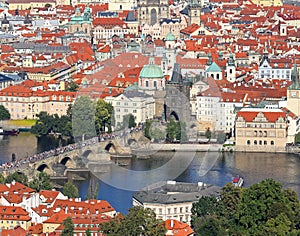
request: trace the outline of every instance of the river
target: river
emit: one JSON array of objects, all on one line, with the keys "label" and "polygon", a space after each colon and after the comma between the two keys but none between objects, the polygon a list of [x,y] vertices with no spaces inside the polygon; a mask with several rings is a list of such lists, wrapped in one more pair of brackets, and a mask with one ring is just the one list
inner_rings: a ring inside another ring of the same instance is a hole
[{"label": "river", "polygon": [[[226,153],[204,152],[193,153],[157,152],[149,158],[138,159],[134,158],[128,161],[128,165],[123,167],[113,165],[111,172],[104,174],[95,174],[100,178],[97,197],[99,199],[108,200],[116,210],[125,213],[132,205],[132,201],[131,196],[133,191],[146,185],[161,180],[171,180],[191,182],[203,182],[220,186],[230,182],[232,177],[238,175],[243,177],[245,181],[244,186],[247,187],[266,178],[272,178],[282,183],[284,187],[290,188],[296,191],[300,197],[300,156],[292,154],[258,153]],[[28,133],[20,133],[20,136],[4,136],[0,141],[0,161],[4,162],[10,161],[13,152],[18,159],[58,145],[57,141],[51,139],[39,140],[33,135]],[[84,199],[88,191],[90,179],[82,182],[78,183],[79,190],[81,198]]]}]

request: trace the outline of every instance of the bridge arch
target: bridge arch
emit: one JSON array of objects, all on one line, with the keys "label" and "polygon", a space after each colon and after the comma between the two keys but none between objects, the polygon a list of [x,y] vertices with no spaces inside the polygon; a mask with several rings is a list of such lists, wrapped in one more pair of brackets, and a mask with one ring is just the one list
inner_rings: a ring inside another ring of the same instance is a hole
[{"label": "bridge arch", "polygon": [[66,168],[70,168],[72,165],[73,160],[68,156],[66,156],[62,158],[60,162],[60,164],[64,165]]},{"label": "bridge arch", "polygon": [[104,149],[108,152],[111,153],[116,153],[117,152],[116,149],[115,145],[111,142],[109,142],[105,147]]},{"label": "bridge arch", "polygon": [[172,118],[173,118],[177,121],[179,121],[179,117],[177,113],[174,111],[171,112],[169,117]]},{"label": "bridge arch", "polygon": [[44,172],[48,174],[51,174],[51,170],[47,164],[43,163],[37,167],[37,171],[42,172]]},{"label": "bridge arch", "polygon": [[128,145],[137,144],[138,143],[136,139],[134,138],[129,138],[127,142]]}]

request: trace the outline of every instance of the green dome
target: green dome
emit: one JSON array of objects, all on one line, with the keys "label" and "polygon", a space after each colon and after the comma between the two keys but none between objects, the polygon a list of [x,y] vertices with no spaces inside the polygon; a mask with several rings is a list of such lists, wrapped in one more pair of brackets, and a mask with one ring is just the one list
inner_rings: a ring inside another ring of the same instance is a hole
[{"label": "green dome", "polygon": [[166,41],[175,41],[176,38],[175,37],[170,31],[166,37]]},{"label": "green dome", "polygon": [[160,78],[164,77],[163,73],[161,69],[158,65],[153,64],[149,64],[144,66],[140,73],[140,78]]},{"label": "green dome", "polygon": [[214,62],[208,67],[207,72],[222,72],[221,68]]}]

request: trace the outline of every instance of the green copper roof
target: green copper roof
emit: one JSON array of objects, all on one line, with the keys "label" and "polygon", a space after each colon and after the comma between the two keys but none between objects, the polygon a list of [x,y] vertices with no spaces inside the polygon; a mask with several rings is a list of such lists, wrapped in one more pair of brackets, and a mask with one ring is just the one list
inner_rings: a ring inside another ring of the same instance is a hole
[{"label": "green copper roof", "polygon": [[170,31],[166,37],[166,41],[175,41],[176,38],[175,37]]},{"label": "green copper roof", "polygon": [[138,83],[136,82],[134,82],[133,85],[129,86],[123,90],[127,91],[133,91],[138,90]]},{"label": "green copper roof", "polygon": [[209,66],[209,69],[208,67],[207,72],[222,72],[221,68],[214,62]]},{"label": "green copper roof", "polygon": [[153,64],[149,64],[144,66],[140,73],[140,78],[160,78],[164,77],[163,73],[161,69],[158,65]]}]

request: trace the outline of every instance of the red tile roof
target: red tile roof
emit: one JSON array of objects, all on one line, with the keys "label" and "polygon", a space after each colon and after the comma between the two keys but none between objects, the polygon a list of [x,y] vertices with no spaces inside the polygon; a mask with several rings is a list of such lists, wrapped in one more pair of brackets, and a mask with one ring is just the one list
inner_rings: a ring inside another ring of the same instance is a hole
[{"label": "red tile roof", "polygon": [[242,117],[244,118],[246,122],[252,122],[259,113],[262,113],[265,117],[270,123],[275,123],[280,117],[285,118],[286,116],[285,112],[284,111],[280,112],[265,111],[261,112],[257,111],[240,111],[238,112],[237,113],[237,117]]},{"label": "red tile roof", "polygon": [[194,232],[188,224],[180,222],[180,221],[175,220],[171,219],[167,219],[165,222],[165,225],[166,229],[172,231],[172,234],[166,234],[166,236],[170,235],[175,236],[188,236],[193,234]]}]

